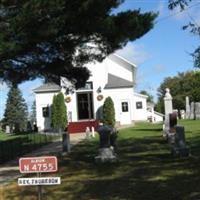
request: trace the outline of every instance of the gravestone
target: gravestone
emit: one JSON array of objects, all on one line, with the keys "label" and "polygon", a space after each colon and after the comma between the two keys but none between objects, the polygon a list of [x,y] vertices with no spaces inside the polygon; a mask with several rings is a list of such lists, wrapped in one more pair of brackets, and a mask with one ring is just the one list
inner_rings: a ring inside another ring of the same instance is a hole
[{"label": "gravestone", "polygon": [[177,124],[177,113],[175,112],[171,113],[169,115],[169,120],[170,130],[174,128],[175,128],[175,127]]},{"label": "gravestone", "polygon": [[195,119],[200,119],[200,102],[197,102],[193,105],[195,106],[194,111]]},{"label": "gravestone", "polygon": [[190,109],[189,98],[190,97],[186,96],[186,110],[185,117],[186,119],[190,119]]},{"label": "gravestone", "polygon": [[185,157],[189,156],[190,151],[188,147],[186,146],[185,137],[185,131],[183,126],[176,126],[175,142],[175,144],[173,148],[172,149],[172,155],[174,156],[178,156]]},{"label": "gravestone", "polygon": [[62,140],[63,152],[65,153],[69,153],[71,148],[70,147],[70,136],[68,132],[69,131],[67,131],[63,133],[62,136]]},{"label": "gravestone", "polygon": [[99,134],[100,141],[100,145],[98,153],[98,156],[95,157],[95,161],[98,163],[112,162],[116,162],[117,160],[117,156],[114,150],[114,147],[110,145],[112,144],[113,146],[115,142],[114,139],[114,137],[112,139],[112,134],[114,135],[114,128],[113,130],[112,126],[106,125],[101,125],[97,130],[97,131]]},{"label": "gravestone", "polygon": [[170,113],[169,116],[169,131],[167,135],[167,139],[169,143],[173,143],[175,142],[175,138],[176,128],[175,128],[177,124],[177,112],[172,112],[174,113]]},{"label": "gravestone", "polygon": [[10,134],[11,133],[10,126],[8,125],[6,125],[6,129],[5,130],[6,134]]},{"label": "gravestone", "polygon": [[173,112],[172,101],[172,97],[170,93],[170,89],[168,88],[166,88],[166,94],[165,92],[164,102],[165,116],[164,125],[163,136],[167,137],[166,136],[168,135],[170,128],[169,114]]},{"label": "gravestone", "polygon": [[90,128],[88,127],[86,127],[85,134],[86,139],[89,139],[90,137]]},{"label": "gravestone", "polygon": [[92,137],[95,137],[95,130],[93,126],[91,128],[91,133]]},{"label": "gravestone", "polygon": [[165,113],[166,114],[172,113],[173,109],[172,103],[172,99],[173,99],[170,93],[170,89],[169,88],[165,88],[167,89],[164,91],[166,91],[164,99],[164,103]]},{"label": "gravestone", "polygon": [[194,112],[195,107],[194,106],[194,102],[191,102],[190,111],[190,119],[194,119],[194,115],[195,117]]},{"label": "gravestone", "polygon": [[[182,119],[186,119],[186,115],[185,110],[180,110],[180,118]],[[188,119],[188,118],[187,117],[187,119]]]}]

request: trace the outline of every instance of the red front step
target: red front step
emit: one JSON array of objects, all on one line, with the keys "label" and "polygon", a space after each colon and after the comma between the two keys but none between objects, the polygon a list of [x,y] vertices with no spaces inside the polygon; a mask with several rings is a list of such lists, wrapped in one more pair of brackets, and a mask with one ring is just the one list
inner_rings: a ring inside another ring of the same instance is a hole
[{"label": "red front step", "polygon": [[99,121],[97,120],[89,120],[87,121],[83,121],[73,122],[69,122],[68,127],[68,132],[71,133],[76,133],[85,132],[87,126],[88,127],[89,127],[91,131],[91,127],[94,127],[95,131],[96,130],[99,124]]}]

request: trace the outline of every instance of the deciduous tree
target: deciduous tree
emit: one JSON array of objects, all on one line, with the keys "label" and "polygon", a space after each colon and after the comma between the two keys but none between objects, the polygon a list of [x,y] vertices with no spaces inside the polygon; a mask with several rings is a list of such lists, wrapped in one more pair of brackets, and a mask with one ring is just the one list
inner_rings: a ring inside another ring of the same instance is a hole
[{"label": "deciduous tree", "polygon": [[156,106],[156,110],[160,112],[164,112],[164,103],[163,99],[165,94],[165,90],[166,88],[170,88],[170,92],[173,98],[173,105],[174,109],[185,109],[185,97],[188,96],[190,97],[190,101],[194,101],[195,102],[200,101],[200,94],[199,90],[200,86],[200,71],[189,71],[191,72],[179,73],[177,75],[173,77],[169,77],[165,78],[163,82],[160,86],[158,90],[158,101]]},{"label": "deciduous tree", "polygon": [[[189,6],[191,2],[195,2],[197,4],[193,4],[193,6],[198,6],[200,2],[197,2],[193,0],[169,0],[169,8],[172,9],[177,8],[175,7],[180,7],[181,12],[182,11],[185,10]],[[200,37],[200,26],[196,19],[191,18],[191,20],[188,25],[183,26],[183,29],[189,29],[191,33],[192,33],[197,36]],[[192,53],[191,54],[194,58],[194,67],[196,67],[200,68],[200,46]]]}]

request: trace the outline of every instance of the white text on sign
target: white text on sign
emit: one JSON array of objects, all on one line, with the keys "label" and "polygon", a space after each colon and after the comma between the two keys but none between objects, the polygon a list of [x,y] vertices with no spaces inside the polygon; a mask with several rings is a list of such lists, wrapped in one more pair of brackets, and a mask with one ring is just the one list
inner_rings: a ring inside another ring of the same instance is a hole
[{"label": "white text on sign", "polygon": [[45,157],[37,157],[21,158],[19,161],[19,168],[21,173],[32,173],[49,172],[56,172],[57,170],[57,158],[54,156],[49,156]]}]

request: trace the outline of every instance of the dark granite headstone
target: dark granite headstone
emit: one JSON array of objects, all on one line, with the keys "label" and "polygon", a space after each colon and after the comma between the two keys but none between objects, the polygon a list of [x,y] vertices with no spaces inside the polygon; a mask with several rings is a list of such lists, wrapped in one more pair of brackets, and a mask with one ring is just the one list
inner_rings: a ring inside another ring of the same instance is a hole
[{"label": "dark granite headstone", "polygon": [[166,133],[167,139],[167,141],[171,144],[173,144],[175,141],[175,134],[176,130],[175,127],[177,124],[177,113],[175,112],[171,113],[169,115],[169,130],[167,134]]},{"label": "dark granite headstone", "polygon": [[100,148],[106,148],[111,146],[110,141],[110,137],[111,133],[113,130],[114,129],[110,126],[108,125],[102,125],[104,126],[100,126],[97,130],[98,134],[99,132],[100,142]]},{"label": "dark granite headstone", "polygon": [[177,113],[175,112],[171,113],[169,115],[169,121],[170,129],[175,127],[177,124]]},{"label": "dark granite headstone", "polygon": [[175,142],[175,144],[172,150],[172,154],[175,156],[185,156],[183,157],[189,156],[189,149],[186,145],[185,138],[185,131],[183,126],[176,126]]},{"label": "dark granite headstone", "polygon": [[101,125],[97,130],[97,131],[99,134],[100,142],[100,146],[98,156],[95,157],[96,164],[97,163],[111,162],[115,162],[117,161],[117,157],[115,152],[114,151],[116,147],[116,143],[117,133],[116,128],[115,130],[112,126],[106,125]]},{"label": "dark granite headstone", "polygon": [[62,135],[62,140],[63,148],[63,152],[70,152],[70,137],[68,132],[64,132]]}]

